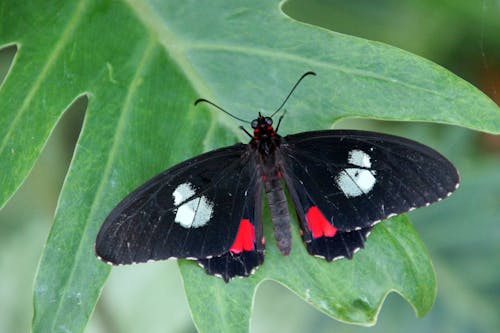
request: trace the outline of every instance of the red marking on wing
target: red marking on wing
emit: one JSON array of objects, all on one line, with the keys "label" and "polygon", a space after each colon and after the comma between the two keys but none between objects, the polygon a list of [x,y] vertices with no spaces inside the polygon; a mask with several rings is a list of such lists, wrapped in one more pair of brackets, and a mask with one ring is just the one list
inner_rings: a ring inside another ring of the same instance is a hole
[{"label": "red marking on wing", "polygon": [[313,238],[318,238],[324,236],[329,237],[333,237],[336,233],[338,229],[332,226],[322,213],[317,206],[313,206],[308,209],[306,215],[306,219],[308,227],[312,233]]},{"label": "red marking on wing", "polygon": [[254,249],[255,232],[253,224],[251,223],[249,219],[241,219],[238,231],[235,239],[229,250],[230,252],[235,253],[240,253],[243,251],[250,251]]}]

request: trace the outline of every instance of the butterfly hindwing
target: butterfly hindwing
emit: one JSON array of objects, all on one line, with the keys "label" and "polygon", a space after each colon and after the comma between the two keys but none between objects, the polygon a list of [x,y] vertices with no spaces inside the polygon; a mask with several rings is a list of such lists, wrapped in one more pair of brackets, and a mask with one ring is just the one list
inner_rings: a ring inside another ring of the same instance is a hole
[{"label": "butterfly hindwing", "polygon": [[310,253],[322,256],[330,260],[338,256],[351,257],[353,251],[361,247],[373,224],[384,218],[432,203],[445,197],[455,190],[459,179],[458,172],[448,160],[430,148],[410,140],[386,134],[352,130],[329,130],[327,131],[307,132],[284,137],[281,147],[281,167],[284,171],[284,177],[297,210],[303,234],[303,238]]},{"label": "butterfly hindwing", "polygon": [[97,237],[96,244],[96,253],[104,261],[115,264],[124,264],[177,257],[182,258],[203,258],[222,255],[228,252],[236,237],[241,221],[250,188],[255,188],[255,167],[246,145],[239,144],[206,153],[181,163],[163,172],[142,185],[126,197],[107,217]]},{"label": "butterfly hindwing", "polygon": [[340,258],[347,258],[351,259],[358,250],[364,247],[364,243],[371,231],[372,227],[367,227],[362,229],[345,232],[343,231],[337,231],[334,236],[321,236],[317,238],[311,238],[311,241],[305,242],[307,250],[310,254],[322,257],[328,261]]},{"label": "butterfly hindwing", "polygon": [[264,259],[264,251],[263,232],[261,216],[262,208],[262,187],[261,176],[256,168],[245,197],[243,211],[240,220],[237,234],[232,244],[227,252],[221,255],[198,260],[201,266],[205,268],[206,273],[222,277],[226,282],[234,276],[247,276],[253,273],[254,269],[263,263]]}]

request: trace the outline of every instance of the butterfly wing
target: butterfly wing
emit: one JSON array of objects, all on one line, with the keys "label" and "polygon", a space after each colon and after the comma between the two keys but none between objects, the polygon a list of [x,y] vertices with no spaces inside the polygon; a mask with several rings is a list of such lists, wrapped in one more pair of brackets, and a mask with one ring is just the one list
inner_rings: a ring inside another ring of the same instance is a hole
[{"label": "butterfly wing", "polygon": [[445,197],[455,190],[458,185],[459,177],[457,170],[447,159],[431,148],[405,138],[373,132],[350,130],[330,130],[326,131],[306,132],[284,137],[280,152],[281,167],[287,185],[294,201],[307,247],[312,254],[323,256],[329,260],[339,256],[351,257],[355,250],[363,246],[363,242],[374,224],[382,219],[420,207],[428,205]]},{"label": "butterfly wing", "polygon": [[[232,250],[240,248],[249,252],[260,250],[262,246],[255,246],[255,235],[261,235],[261,225],[256,225],[259,214],[255,210],[255,195],[260,180],[256,174],[252,152],[247,145],[239,144],[209,152],[183,162],[161,173],[136,189],[125,198],[114,208],[105,221],[98,234],[96,241],[96,254],[104,261],[114,264],[129,264],[173,257],[198,259],[223,256]],[[252,242],[253,246],[235,244],[243,220],[248,220],[254,230],[253,234],[242,230],[244,242]]]},{"label": "butterfly wing", "polygon": [[204,267],[207,273],[221,277],[227,282],[234,276],[247,276],[252,274],[255,268],[262,264],[264,260],[264,243],[261,217],[262,207],[262,185],[261,176],[256,168],[255,181],[251,181],[246,194],[242,217],[241,217],[237,234],[229,250],[221,255],[198,260],[199,264]]}]

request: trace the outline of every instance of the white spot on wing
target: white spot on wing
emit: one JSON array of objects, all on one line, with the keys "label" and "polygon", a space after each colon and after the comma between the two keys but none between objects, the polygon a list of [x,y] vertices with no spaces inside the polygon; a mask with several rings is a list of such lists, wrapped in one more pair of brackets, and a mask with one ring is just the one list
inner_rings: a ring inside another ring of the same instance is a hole
[{"label": "white spot on wing", "polygon": [[175,221],[185,228],[196,228],[205,225],[211,218],[213,211],[213,203],[208,200],[205,196],[195,197],[195,191],[190,183],[182,183],[173,192],[174,203],[177,208],[175,219]]},{"label": "white spot on wing", "polygon": [[348,153],[348,162],[349,164],[361,167],[362,168],[347,168],[340,172],[335,179],[338,186],[347,197],[354,197],[369,193],[373,188],[376,182],[375,171],[366,169],[371,167],[371,159],[369,155],[363,151],[355,149]]},{"label": "white spot on wing", "polygon": [[340,189],[342,190],[346,197],[354,197],[369,193],[372,189],[375,183],[376,183],[375,172],[370,170],[354,168],[347,168],[339,173],[335,180]]},{"label": "white spot on wing", "polygon": [[182,202],[195,194],[195,192],[192,188],[191,184],[189,183],[183,183],[177,187],[173,193],[174,200],[174,204],[177,206],[182,203]]},{"label": "white spot on wing", "polygon": [[353,150],[349,152],[348,157],[348,162],[351,164],[362,167],[366,168],[370,168],[371,166],[371,159],[369,155],[368,154],[361,150]]},{"label": "white spot on wing", "polygon": [[192,201],[191,201],[184,204],[178,208],[175,218],[175,222],[177,222],[182,226],[186,228],[190,228],[192,225],[196,214],[194,209],[197,208],[191,205]]}]

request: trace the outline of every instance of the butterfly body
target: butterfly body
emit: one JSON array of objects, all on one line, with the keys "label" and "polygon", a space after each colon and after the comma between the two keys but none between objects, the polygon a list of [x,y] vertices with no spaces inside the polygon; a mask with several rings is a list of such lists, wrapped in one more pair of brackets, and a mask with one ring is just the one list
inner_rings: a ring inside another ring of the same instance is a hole
[{"label": "butterfly body", "polygon": [[254,130],[254,134],[249,145],[254,151],[252,155],[257,157],[256,165],[258,174],[257,181],[262,180],[266,194],[267,200],[271,215],[276,243],[282,254],[287,255],[291,252],[291,237],[290,218],[287,201],[284,191],[281,184],[282,176],[281,160],[279,154],[279,148],[283,139],[275,131],[272,125],[272,118],[260,116],[251,123]]}]

